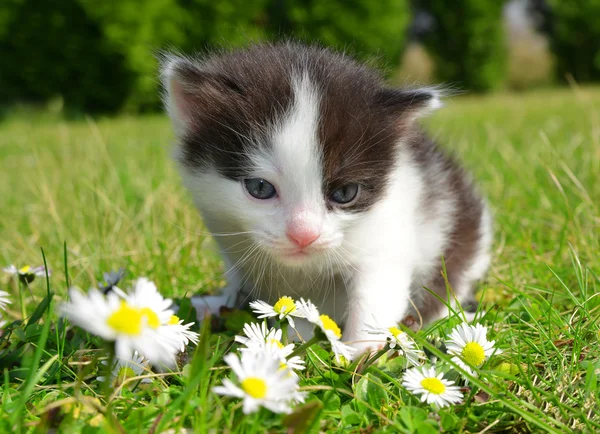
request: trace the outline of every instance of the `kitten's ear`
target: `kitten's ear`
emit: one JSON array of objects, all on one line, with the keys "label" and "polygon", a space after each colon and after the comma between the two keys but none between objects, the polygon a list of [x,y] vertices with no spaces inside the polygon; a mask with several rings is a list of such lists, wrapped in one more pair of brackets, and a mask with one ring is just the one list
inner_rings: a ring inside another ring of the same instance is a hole
[{"label": "kitten's ear", "polygon": [[200,120],[210,109],[220,105],[233,94],[239,95],[241,91],[237,86],[225,77],[212,73],[203,70],[202,65],[184,57],[162,54],[160,58],[160,74],[163,87],[163,101],[166,109],[172,120],[177,134],[181,136],[199,126]]},{"label": "kitten's ear", "polygon": [[398,118],[402,123],[411,122],[418,118],[423,117],[442,106],[441,97],[441,92],[437,90],[427,88],[407,90],[405,89],[398,89],[384,88],[379,91],[376,97],[376,103],[394,116],[398,116]]}]

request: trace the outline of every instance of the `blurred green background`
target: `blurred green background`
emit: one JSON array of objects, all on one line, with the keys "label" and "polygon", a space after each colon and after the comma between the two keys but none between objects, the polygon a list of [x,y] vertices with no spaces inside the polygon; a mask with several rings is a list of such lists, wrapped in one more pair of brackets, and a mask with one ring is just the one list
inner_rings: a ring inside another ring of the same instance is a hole
[{"label": "blurred green background", "polygon": [[559,85],[570,81],[585,82],[600,80],[600,0],[216,0],[1,0],[0,5],[0,105],[5,109],[20,104],[49,104],[68,113],[97,112],[105,113],[153,111],[160,110],[155,52],[160,49],[171,49],[190,54],[245,45],[252,41],[272,41],[289,38],[336,47],[382,68],[394,83],[444,83],[454,88],[471,92]]}]

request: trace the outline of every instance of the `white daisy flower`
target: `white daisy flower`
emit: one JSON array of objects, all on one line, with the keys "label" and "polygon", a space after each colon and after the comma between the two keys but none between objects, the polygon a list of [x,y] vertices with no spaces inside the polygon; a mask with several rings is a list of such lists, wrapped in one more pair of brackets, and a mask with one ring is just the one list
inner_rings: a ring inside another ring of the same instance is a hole
[{"label": "white daisy flower", "polygon": [[129,304],[142,310],[148,317],[149,325],[156,328],[164,324],[168,324],[174,312],[171,308],[173,300],[164,298],[159,292],[155,284],[145,277],[140,277],[135,282],[133,291],[124,294],[120,289],[113,287],[113,289],[117,294],[126,299]]},{"label": "white daisy flower", "polygon": [[279,359],[281,367],[290,369],[292,374],[296,375],[294,370],[300,370],[304,369],[304,361],[298,356],[288,358],[293,351],[295,346],[294,344],[283,345],[282,340],[282,330],[273,328],[269,329],[264,322],[260,324],[255,323],[245,324],[243,330],[246,337],[242,336],[235,336],[235,341],[247,346],[241,349],[241,353],[248,352],[254,352],[256,353],[269,352],[275,357]]},{"label": "white daisy flower", "polygon": [[[12,264],[2,269],[4,272],[10,275],[22,275],[20,276],[28,275],[32,275],[40,277],[46,275],[46,270],[44,266],[31,267],[30,265],[26,265],[18,269],[14,264]],[[47,274],[51,274],[49,269]]]},{"label": "white daisy flower", "polygon": [[199,338],[199,334],[190,330],[194,323],[183,324],[183,321],[176,316],[171,308],[173,300],[164,298],[160,293],[154,283],[145,277],[137,278],[132,292],[125,293],[114,285],[111,290],[126,300],[130,305],[139,309],[148,319],[148,325],[156,329],[170,341],[176,342],[180,352],[184,351],[189,342],[198,343]]},{"label": "white daisy flower", "polygon": [[422,365],[426,359],[425,353],[421,350],[417,348],[416,342],[405,332],[395,326],[385,328],[379,326],[367,325],[367,329],[365,331],[370,334],[376,335],[384,339],[391,350],[396,351],[398,355],[404,357],[409,365],[416,366]]},{"label": "white daisy flower", "polygon": [[4,291],[0,291],[0,309],[5,310],[7,304],[11,304],[12,303],[9,298],[9,296],[10,294]]},{"label": "white daisy flower", "polygon": [[434,367],[423,367],[421,368],[414,367],[404,372],[402,385],[408,390],[416,395],[421,395],[421,401],[429,404],[433,404],[439,408],[462,402],[463,396],[459,387],[454,385],[454,382],[443,378],[443,373],[437,373]]},{"label": "white daisy flower", "polygon": [[275,352],[280,354],[284,357],[286,357],[293,352],[294,344],[291,344],[284,346],[282,342],[282,330],[273,328],[268,329],[266,324],[264,322],[260,324],[254,323],[248,323],[244,325],[243,331],[246,336],[235,336],[235,341],[245,345],[249,349],[258,352],[263,351],[268,348],[272,348]]},{"label": "white daisy flower", "polygon": [[136,350],[152,363],[164,364],[170,366],[175,365],[175,356],[180,347],[180,342],[172,336],[159,332],[161,323],[155,319],[156,314],[132,305],[126,300],[111,292],[106,297],[99,289],[92,288],[87,295],[74,288],[69,291],[70,301],[62,304],[60,308],[61,315],[66,317],[74,324],[106,340],[115,342],[116,356],[125,359],[129,357]]},{"label": "white daisy flower", "polygon": [[[133,355],[128,358],[117,357],[111,371],[111,380],[115,388],[122,384],[125,380],[147,374],[149,372],[149,368],[148,364],[143,357],[139,356],[138,352],[134,352]],[[98,375],[97,380],[100,382],[105,382],[107,377]],[[152,382],[148,377],[141,380],[142,383],[147,383]],[[109,363],[105,360],[100,363],[105,366]]]},{"label": "white daisy flower", "polygon": [[286,358],[280,361],[280,369],[288,370],[291,375],[296,377],[299,375],[295,371],[301,370],[305,370],[305,363],[300,356],[294,356],[289,358]]},{"label": "white daisy flower", "polygon": [[[18,269],[14,264],[8,266],[3,268],[4,272],[10,275],[17,276],[28,283],[32,282],[36,277],[41,277],[46,276],[46,270],[44,266],[31,267],[30,265],[26,265]],[[47,270],[48,276],[52,275],[51,274],[50,270]]]},{"label": "white daisy flower", "polygon": [[286,296],[283,296],[272,306],[265,302],[260,300],[253,301],[249,304],[255,314],[259,314],[258,319],[276,317],[280,321],[286,318],[292,327],[295,327],[293,317],[303,317],[299,309],[299,304],[290,297]]},{"label": "white daisy flower", "polygon": [[351,361],[353,358],[354,349],[340,341],[342,334],[341,330],[335,321],[325,314],[320,314],[316,306],[312,302],[301,299],[299,303],[299,309],[302,315],[311,323],[319,327],[329,342],[335,355],[336,363],[341,364],[341,357],[344,357],[347,361]]},{"label": "white daisy flower", "polygon": [[189,330],[194,325],[194,321],[183,325],[183,320],[180,320],[174,313],[167,324],[161,325],[160,331],[168,335],[172,334],[174,339],[179,341],[179,348],[180,352],[185,351],[186,346],[191,342],[197,346],[199,339],[199,333]]},{"label": "white daisy flower", "polygon": [[235,336],[235,341],[241,343],[247,347],[256,346],[263,347],[269,338],[277,339],[281,339],[281,332],[276,338],[277,330],[274,328],[268,329],[266,324],[264,322],[260,323],[246,323],[243,328],[243,331],[246,336]]},{"label": "white daisy flower", "polygon": [[214,392],[221,395],[231,396],[243,399],[243,412],[247,414],[255,412],[262,406],[276,413],[290,413],[292,405],[298,402],[304,402],[305,396],[298,389],[298,381],[297,377],[289,375],[289,371],[280,368],[280,362],[277,358],[273,358],[269,353],[262,353],[244,352],[240,359],[237,354],[229,353],[224,358],[225,362],[229,365],[236,376],[239,386],[228,379],[223,379],[223,385],[212,388]]},{"label": "white daisy flower", "polygon": [[470,325],[466,323],[462,323],[453,329],[446,343],[447,350],[449,354],[453,355],[452,360],[471,375],[476,376],[477,374],[474,368],[480,368],[491,355],[500,351],[494,348],[495,341],[488,341],[486,337],[488,329],[480,324]]},{"label": "white daisy flower", "polygon": [[350,362],[354,359],[355,349],[348,345],[338,340],[336,341],[329,341],[331,345],[332,349],[334,353],[336,363],[341,366],[345,363]]}]

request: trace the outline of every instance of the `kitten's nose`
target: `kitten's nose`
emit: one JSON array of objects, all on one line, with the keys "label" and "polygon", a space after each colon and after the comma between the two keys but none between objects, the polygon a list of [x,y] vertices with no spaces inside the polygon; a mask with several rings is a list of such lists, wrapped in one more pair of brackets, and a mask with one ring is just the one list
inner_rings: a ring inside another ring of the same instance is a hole
[{"label": "kitten's nose", "polygon": [[311,230],[303,230],[297,231],[291,230],[293,229],[288,227],[287,236],[290,240],[301,248],[303,248],[311,244],[318,239],[320,235],[317,231]]},{"label": "kitten's nose", "polygon": [[303,248],[311,244],[319,238],[321,222],[317,215],[309,210],[304,209],[295,212],[292,218],[287,225],[287,237],[295,244],[299,247]]}]

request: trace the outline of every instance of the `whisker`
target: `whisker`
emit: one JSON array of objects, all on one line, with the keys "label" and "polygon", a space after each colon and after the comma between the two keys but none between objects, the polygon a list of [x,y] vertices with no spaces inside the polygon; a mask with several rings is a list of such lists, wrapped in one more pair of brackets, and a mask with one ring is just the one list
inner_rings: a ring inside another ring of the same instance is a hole
[{"label": "whisker", "polygon": [[208,235],[213,237],[217,237],[234,236],[250,234],[256,234],[260,235],[260,231],[253,231],[255,230],[236,232],[212,232],[207,230],[205,231],[192,231],[179,225],[175,222],[165,217],[163,217],[165,221],[177,228],[191,235],[206,236]]}]

